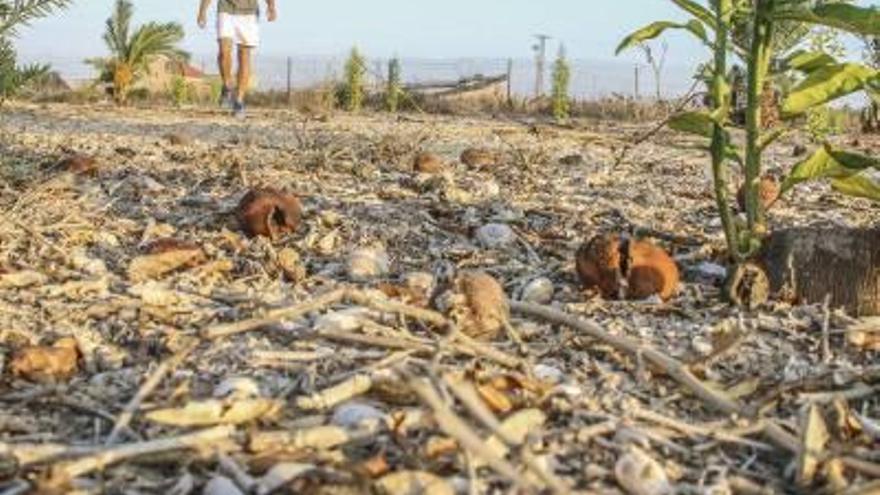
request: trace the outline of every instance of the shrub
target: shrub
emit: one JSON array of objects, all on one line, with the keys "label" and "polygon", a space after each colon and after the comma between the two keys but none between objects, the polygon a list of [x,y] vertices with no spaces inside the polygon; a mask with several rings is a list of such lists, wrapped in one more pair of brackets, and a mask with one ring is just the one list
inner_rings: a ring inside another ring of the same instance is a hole
[{"label": "shrub", "polygon": [[385,96],[386,100],[385,102],[387,110],[391,112],[397,112],[400,104],[400,97],[402,93],[401,68],[400,61],[396,56],[389,61],[386,94]]},{"label": "shrub", "polygon": [[566,120],[570,115],[571,105],[569,95],[569,90],[571,78],[571,69],[567,60],[564,46],[561,46],[556,60],[553,66],[552,83],[552,110],[554,118],[558,120]]},{"label": "shrub", "polygon": [[356,47],[351,50],[344,69],[344,81],[341,91],[341,97],[343,106],[347,111],[354,112],[360,111],[363,105],[365,91],[364,87],[365,83],[366,69],[365,60]]}]

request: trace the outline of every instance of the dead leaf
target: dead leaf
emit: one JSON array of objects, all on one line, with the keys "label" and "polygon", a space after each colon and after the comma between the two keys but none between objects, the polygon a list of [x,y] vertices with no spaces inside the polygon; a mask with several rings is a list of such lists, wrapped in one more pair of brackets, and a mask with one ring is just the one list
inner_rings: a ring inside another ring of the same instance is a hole
[{"label": "dead leaf", "polygon": [[455,491],[447,481],[433,474],[422,471],[403,471],[387,475],[377,481],[374,485],[378,493],[388,495],[454,495]]},{"label": "dead leaf", "polygon": [[508,414],[514,407],[512,403],[505,393],[491,385],[478,385],[476,388],[480,396],[493,412],[501,414]]},{"label": "dead leaf", "polygon": [[241,424],[273,416],[283,408],[283,403],[272,399],[256,398],[257,399],[238,400],[229,402],[218,400],[193,401],[180,408],[170,408],[155,410],[146,414],[146,419],[153,422],[168,425],[184,427],[229,424]]},{"label": "dead leaf", "polygon": [[193,249],[184,249],[174,250],[136,257],[129,265],[128,270],[128,276],[131,281],[137,283],[160,277],[175,270],[186,267],[192,267],[204,261],[204,252],[199,248]]},{"label": "dead leaf", "polygon": [[629,446],[627,452],[619,458],[615,466],[615,477],[618,484],[631,495],[667,495],[673,493],[673,488],[668,479],[666,472],[658,462],[642,450],[634,446]]},{"label": "dead leaf", "polygon": [[17,289],[29,287],[37,285],[41,285],[46,283],[49,278],[40,272],[29,270],[0,274],[0,289]]},{"label": "dead leaf", "polygon": [[825,447],[830,437],[825,420],[817,404],[809,404],[802,414],[801,423],[801,439],[802,448],[798,458],[796,480],[799,486],[805,487],[811,485],[817,473]]}]

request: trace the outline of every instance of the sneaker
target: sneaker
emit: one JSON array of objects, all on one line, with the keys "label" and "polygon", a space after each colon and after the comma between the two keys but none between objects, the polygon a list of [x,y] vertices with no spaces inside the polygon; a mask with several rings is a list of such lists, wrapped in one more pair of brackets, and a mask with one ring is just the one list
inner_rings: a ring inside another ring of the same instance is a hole
[{"label": "sneaker", "polygon": [[219,101],[219,106],[222,108],[229,107],[233,106],[232,90],[224,86],[221,90]]},{"label": "sneaker", "polygon": [[239,101],[234,101],[233,106],[232,113],[235,118],[240,120],[245,118],[245,106],[243,102]]}]

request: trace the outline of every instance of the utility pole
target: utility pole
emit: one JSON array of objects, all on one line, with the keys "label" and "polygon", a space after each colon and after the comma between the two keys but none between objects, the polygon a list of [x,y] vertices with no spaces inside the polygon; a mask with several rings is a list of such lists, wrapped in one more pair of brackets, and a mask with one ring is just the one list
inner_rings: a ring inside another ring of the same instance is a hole
[{"label": "utility pole", "polygon": [[536,34],[535,37],[538,41],[533,47],[533,49],[536,53],[536,70],[535,93],[535,98],[540,98],[544,92],[544,80],[546,61],[546,49],[547,41],[551,39],[551,36],[543,34]]}]

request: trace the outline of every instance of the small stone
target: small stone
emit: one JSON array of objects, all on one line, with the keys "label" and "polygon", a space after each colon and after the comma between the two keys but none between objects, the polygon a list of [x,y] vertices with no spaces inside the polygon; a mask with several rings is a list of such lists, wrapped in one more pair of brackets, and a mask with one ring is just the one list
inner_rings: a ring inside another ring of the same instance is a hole
[{"label": "small stone", "polygon": [[483,226],[478,229],[476,233],[476,237],[479,243],[486,248],[491,249],[499,249],[508,247],[514,244],[517,239],[516,235],[510,227],[505,224],[491,223]]},{"label": "small stone", "polygon": [[539,380],[555,384],[561,383],[565,376],[559,368],[543,364],[536,364],[533,371],[535,378],[539,379]]},{"label": "small stone", "polygon": [[566,166],[580,166],[585,164],[585,158],[580,154],[572,154],[561,157],[559,160],[559,164]]},{"label": "small stone", "polygon": [[245,377],[232,377],[224,380],[215,387],[212,395],[216,398],[229,398],[237,400],[260,397],[261,396],[259,384],[251,378]]},{"label": "small stone", "polygon": [[460,157],[460,161],[465,165],[471,168],[479,169],[497,166],[500,163],[501,159],[500,153],[486,148],[477,148],[473,147],[464,150]]},{"label": "small stone", "polygon": [[386,417],[385,413],[377,408],[367,404],[355,402],[350,402],[341,405],[336,408],[331,419],[331,423],[338,426],[349,428],[353,428],[364,425],[365,423],[374,424],[380,423],[384,421]]},{"label": "small stone", "polygon": [[521,300],[525,302],[540,304],[548,304],[552,301],[555,289],[552,281],[545,277],[539,277],[528,282],[523,289],[521,295]]},{"label": "small stone", "polygon": [[705,261],[696,266],[695,270],[697,277],[701,280],[713,283],[724,281],[727,277],[727,268],[716,263],[708,262]]},{"label": "small stone", "polygon": [[215,476],[205,485],[202,491],[202,495],[244,495],[244,494],[231,479],[221,476]]},{"label": "small stone", "polygon": [[325,314],[317,318],[314,325],[316,331],[343,332],[351,332],[360,329],[363,325],[363,320],[369,317],[369,311],[360,307],[355,307]]},{"label": "small stone", "polygon": [[347,265],[349,278],[354,281],[364,281],[380,277],[387,275],[390,269],[390,261],[388,256],[384,249],[380,248],[360,248],[353,251],[349,256]]}]

